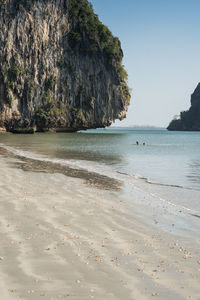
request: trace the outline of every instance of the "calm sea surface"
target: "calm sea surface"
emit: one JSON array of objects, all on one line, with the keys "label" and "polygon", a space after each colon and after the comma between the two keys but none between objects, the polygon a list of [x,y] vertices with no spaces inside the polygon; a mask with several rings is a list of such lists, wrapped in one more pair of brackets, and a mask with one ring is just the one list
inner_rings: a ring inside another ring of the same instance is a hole
[{"label": "calm sea surface", "polygon": [[[150,183],[183,187],[192,191],[200,191],[200,133],[196,132],[169,132],[165,130],[142,130],[120,129],[113,128],[104,130],[90,130],[85,132],[73,133],[61,133],[57,134],[53,133],[40,133],[33,135],[15,135],[7,133],[0,135],[0,145],[23,156],[28,156],[34,158],[46,159],[63,164],[68,164],[76,168],[82,168],[110,176],[117,177],[125,175],[135,179],[142,180]],[[200,204],[199,196],[195,196],[195,206]],[[137,140],[140,145],[135,145]],[[145,141],[145,146],[142,145]]]}]

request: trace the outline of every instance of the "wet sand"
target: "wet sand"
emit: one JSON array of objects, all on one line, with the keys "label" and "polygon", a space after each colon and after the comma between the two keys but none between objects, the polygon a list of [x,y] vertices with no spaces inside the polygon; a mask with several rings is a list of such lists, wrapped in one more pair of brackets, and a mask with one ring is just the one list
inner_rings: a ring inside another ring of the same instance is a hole
[{"label": "wet sand", "polygon": [[[176,225],[176,216],[169,211],[165,212],[166,208],[146,207],[144,203],[138,200],[138,193],[133,194],[131,202],[120,189],[118,185],[104,185],[100,178],[96,178],[95,184],[90,185],[91,174],[87,174],[86,178],[79,176],[67,176],[55,168],[54,172],[49,172],[47,167],[45,172],[40,168],[27,168],[27,163],[14,157],[0,155],[0,242],[0,283],[1,299],[100,299],[112,300],[147,299],[200,299],[200,281],[199,218],[194,216],[195,227],[192,235],[180,235],[173,229]],[[159,226],[160,211],[167,218],[174,221],[171,234]],[[98,187],[98,179],[101,183]]]}]

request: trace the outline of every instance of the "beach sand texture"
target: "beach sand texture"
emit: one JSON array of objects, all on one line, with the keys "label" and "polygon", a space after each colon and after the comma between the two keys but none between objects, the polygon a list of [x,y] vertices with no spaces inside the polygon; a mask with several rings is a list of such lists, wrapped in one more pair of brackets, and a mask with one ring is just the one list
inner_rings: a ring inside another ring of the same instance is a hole
[{"label": "beach sand texture", "polygon": [[133,194],[132,201],[128,201],[121,191],[113,189],[96,187],[83,179],[70,177],[60,173],[51,174],[38,169],[35,173],[30,170],[25,171],[16,165],[17,159],[0,155],[0,162],[1,169],[0,176],[0,283],[1,299],[91,299],[121,300],[138,299],[200,299],[200,275],[199,226],[200,218],[194,217],[196,235],[184,236],[168,232],[159,227],[157,214],[174,219],[173,228],[178,220],[164,207],[147,207],[137,199],[138,193]]}]

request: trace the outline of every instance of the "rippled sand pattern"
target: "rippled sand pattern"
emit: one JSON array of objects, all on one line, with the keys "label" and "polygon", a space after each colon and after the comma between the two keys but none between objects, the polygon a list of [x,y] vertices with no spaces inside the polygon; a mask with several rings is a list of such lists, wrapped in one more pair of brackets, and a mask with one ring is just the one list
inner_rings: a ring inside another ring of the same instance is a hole
[{"label": "rippled sand pattern", "polygon": [[[200,258],[196,238],[186,239],[182,237],[167,233],[156,225],[157,211],[152,207],[146,208],[142,203],[136,202],[137,193],[130,204],[120,190],[112,188],[106,190],[85,184],[85,179],[73,178],[65,175],[57,170],[51,172],[48,165],[38,165],[38,169],[26,162],[18,159],[6,156],[0,156],[0,248],[0,282],[1,300],[12,299],[102,299],[110,300],[149,299],[155,297],[159,299],[200,299]],[[146,218],[152,219],[152,226],[147,226],[145,222]],[[160,207],[157,213],[164,212],[164,208]],[[198,218],[193,217],[195,221],[199,222]]]}]

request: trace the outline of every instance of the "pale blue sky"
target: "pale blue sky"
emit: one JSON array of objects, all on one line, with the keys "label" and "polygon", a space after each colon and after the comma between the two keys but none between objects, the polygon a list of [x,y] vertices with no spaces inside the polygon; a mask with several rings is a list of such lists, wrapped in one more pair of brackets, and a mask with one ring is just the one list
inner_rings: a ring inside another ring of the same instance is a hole
[{"label": "pale blue sky", "polygon": [[127,119],[117,124],[125,126],[134,124],[141,125],[167,126],[173,116],[177,114],[181,111],[189,108],[190,104],[190,96],[193,91],[200,80],[200,40],[199,36],[200,24],[200,0],[126,0],[122,1],[116,0],[91,0],[95,11],[99,16],[100,20],[110,28],[114,35],[119,37],[121,41],[124,54],[124,64],[129,75],[128,83],[132,91],[131,105],[128,112]]}]

